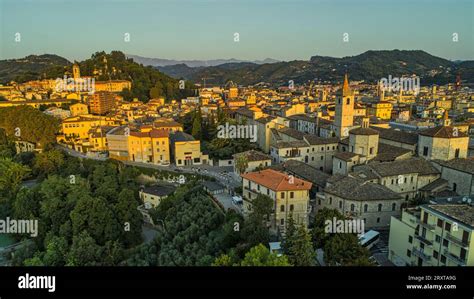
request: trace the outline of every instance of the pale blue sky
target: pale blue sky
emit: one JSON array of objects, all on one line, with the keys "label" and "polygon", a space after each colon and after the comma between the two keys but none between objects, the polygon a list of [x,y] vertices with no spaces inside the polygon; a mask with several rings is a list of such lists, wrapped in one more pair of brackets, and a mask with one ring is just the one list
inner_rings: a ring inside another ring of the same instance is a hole
[{"label": "pale blue sky", "polygon": [[[370,49],[420,49],[447,59],[474,59],[474,1],[470,0],[230,0],[47,0],[0,0],[0,59],[23,57],[30,54],[53,53],[69,59],[83,60],[96,51],[120,50],[127,53],[150,57],[173,59],[214,59],[218,58],[261,59],[269,57],[281,60],[308,59],[313,55],[335,56],[339,57],[358,54]],[[21,33],[22,42],[16,43],[14,39],[16,31]],[[349,33],[349,43],[342,43],[343,32]],[[452,42],[453,31],[459,34],[459,43]],[[126,31],[132,35],[129,43],[123,42]],[[234,32],[240,33],[240,42],[234,42]]]}]

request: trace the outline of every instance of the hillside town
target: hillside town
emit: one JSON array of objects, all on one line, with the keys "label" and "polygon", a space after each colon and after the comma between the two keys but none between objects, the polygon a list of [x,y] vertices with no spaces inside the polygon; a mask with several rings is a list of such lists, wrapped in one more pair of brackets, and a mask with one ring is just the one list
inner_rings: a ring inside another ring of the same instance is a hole
[{"label": "hillside town", "polygon": [[[132,81],[122,80],[95,81],[94,76],[81,76],[80,65],[74,64],[71,73],[65,73],[63,78],[11,83],[0,87],[0,108],[30,106],[56,118],[60,123],[54,146],[71,155],[83,159],[120,161],[125,164],[212,177],[212,181],[202,179],[203,187],[223,210],[235,210],[245,218],[252,213],[254,201],[260,194],[269,197],[273,204],[267,227],[273,241],[267,244],[272,252],[280,252],[289,224],[309,228],[322,210],[335,210],[346,219],[363,223],[360,241],[369,232],[376,232],[373,244],[367,244],[373,263],[385,266],[474,266],[474,91],[460,81],[444,85],[419,86],[419,78],[397,78],[398,86],[391,85],[392,77],[382,78],[378,82],[350,81],[350,74],[346,72],[343,82],[310,82],[298,85],[289,80],[289,85],[275,87],[265,83],[243,87],[231,81],[224,86],[207,86],[196,83],[195,96],[173,99],[157,98],[125,100],[121,94],[123,90],[132,88]],[[153,217],[148,210],[158,207],[162,200],[176,191],[177,186],[156,184],[139,190],[142,204],[139,208],[146,222],[153,224]],[[238,143],[246,140],[246,150],[221,153],[209,146],[219,139],[234,139]],[[16,136],[15,143],[17,152],[42,152],[42,146]],[[216,135],[205,141],[204,123],[213,126]],[[325,265],[324,253],[317,248],[315,258],[320,265]]]}]

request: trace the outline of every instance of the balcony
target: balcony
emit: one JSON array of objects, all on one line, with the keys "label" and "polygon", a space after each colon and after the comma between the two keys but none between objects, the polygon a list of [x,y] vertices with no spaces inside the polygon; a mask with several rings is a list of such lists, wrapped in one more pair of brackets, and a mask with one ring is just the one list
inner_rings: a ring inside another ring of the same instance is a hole
[{"label": "balcony", "polygon": [[463,248],[468,249],[469,245],[468,242],[464,242],[462,239],[458,238],[451,234],[447,232],[446,231],[445,238],[447,239],[451,242]]},{"label": "balcony", "polygon": [[435,225],[433,224],[423,223],[425,222],[421,221],[421,219],[417,218],[417,223],[431,231],[434,231],[435,229]]},{"label": "balcony", "polygon": [[413,247],[412,253],[416,256],[420,257],[421,258],[425,261],[429,261],[431,260],[431,256],[430,256],[423,252],[424,251],[417,248]]},{"label": "balcony", "polygon": [[464,266],[466,265],[466,258],[462,259],[462,258],[455,255],[450,252],[446,249],[445,248],[443,252],[445,256],[453,261],[459,265]]},{"label": "balcony", "polygon": [[433,245],[433,242],[427,239],[426,236],[418,235],[416,235],[415,238],[421,242],[422,242],[430,246]]}]

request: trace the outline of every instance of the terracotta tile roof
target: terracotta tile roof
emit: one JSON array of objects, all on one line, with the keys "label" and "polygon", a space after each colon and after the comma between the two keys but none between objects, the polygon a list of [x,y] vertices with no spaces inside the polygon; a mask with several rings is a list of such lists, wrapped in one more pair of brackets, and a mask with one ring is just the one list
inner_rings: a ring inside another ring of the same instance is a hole
[{"label": "terracotta tile roof", "polygon": [[313,184],[304,180],[299,179],[295,177],[290,184],[290,177],[284,173],[271,169],[266,169],[261,171],[255,172],[251,172],[241,175],[243,179],[244,178],[251,181],[275,191],[287,191],[310,190]]}]

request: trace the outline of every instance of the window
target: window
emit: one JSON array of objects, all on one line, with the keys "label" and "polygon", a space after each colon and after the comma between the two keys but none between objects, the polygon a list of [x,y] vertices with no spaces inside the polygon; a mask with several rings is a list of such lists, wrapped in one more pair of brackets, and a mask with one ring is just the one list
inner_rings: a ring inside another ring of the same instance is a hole
[{"label": "window", "polygon": [[396,203],[392,203],[392,211],[395,211],[396,209]]},{"label": "window", "polygon": [[339,162],[339,169],[343,168],[342,167],[342,162]]},{"label": "window", "polygon": [[446,256],[442,255],[441,254],[441,258],[440,261],[445,264],[446,262]]},{"label": "window", "polygon": [[324,158],[324,156],[322,156],[321,155],[320,160],[323,160]]},{"label": "window", "polygon": [[372,156],[374,148],[372,146],[369,151],[369,152]]},{"label": "window", "polygon": [[465,248],[461,248],[460,253],[460,259],[465,260],[466,258],[466,254],[467,252]]},{"label": "window", "polygon": [[449,232],[451,229],[451,224],[447,222],[445,224],[445,230],[447,230]]},{"label": "window", "polygon": [[284,219],[281,219],[280,222],[281,225],[284,225],[284,221],[285,223]]},{"label": "window", "polygon": [[443,227],[443,220],[439,219],[437,221],[437,226],[441,228]]},{"label": "window", "polygon": [[455,151],[455,158],[459,158],[460,150],[458,147]]},{"label": "window", "polygon": [[342,208],[342,201],[339,201],[339,208],[343,209]]},{"label": "window", "polygon": [[435,236],[435,241],[438,243],[442,242],[441,241],[441,237],[438,235]]},{"label": "window", "polygon": [[291,199],[294,198],[294,192],[290,192],[290,197]]},{"label": "window", "polygon": [[456,192],[457,186],[457,184],[455,183],[453,183],[453,191]]},{"label": "window", "polygon": [[280,211],[283,212],[285,211],[285,206],[283,205],[280,206]]},{"label": "window", "polygon": [[378,204],[378,211],[382,211],[382,204]]},{"label": "window", "polygon": [[283,192],[281,192],[281,197],[282,199],[285,198],[285,193]]},{"label": "window", "polygon": [[449,241],[447,239],[443,239],[443,245],[444,247],[448,247],[449,245]]},{"label": "window", "polygon": [[428,156],[428,147],[424,146],[426,147],[423,147],[423,156]]},{"label": "window", "polygon": [[330,196],[329,201],[330,199],[329,204],[332,205],[332,197],[331,198]]},{"label": "window", "polygon": [[408,242],[411,244],[413,241],[413,237],[411,236],[408,237]]},{"label": "window", "polygon": [[409,250],[407,250],[407,257],[411,257],[411,251]]},{"label": "window", "polygon": [[290,211],[293,211],[294,210],[294,206],[292,203],[290,206]]},{"label": "window", "polygon": [[355,205],[353,204],[351,204],[351,211],[354,211],[355,209]]},{"label": "window", "polygon": [[350,98],[347,98],[346,100],[346,104],[349,105],[350,103]]},{"label": "window", "polygon": [[439,253],[435,250],[433,250],[433,257],[436,259],[438,259]]},{"label": "window", "polygon": [[366,203],[364,206],[364,212],[367,212],[368,210],[368,206]]},{"label": "window", "polygon": [[380,223],[380,217],[377,218],[377,223]]}]

